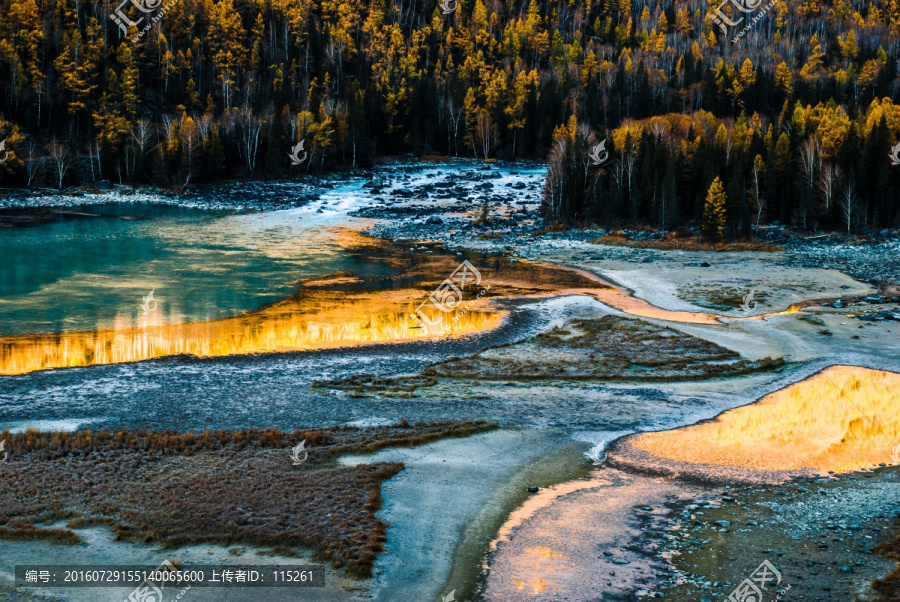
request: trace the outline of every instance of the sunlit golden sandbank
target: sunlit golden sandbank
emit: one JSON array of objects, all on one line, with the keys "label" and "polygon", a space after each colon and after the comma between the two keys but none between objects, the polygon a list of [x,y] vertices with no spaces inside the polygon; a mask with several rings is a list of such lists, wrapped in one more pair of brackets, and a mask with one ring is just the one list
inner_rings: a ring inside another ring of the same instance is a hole
[{"label": "sunlit golden sandbank", "polygon": [[[410,317],[437,287],[456,270],[463,258],[446,252],[409,254],[395,245],[347,235],[348,251],[371,261],[390,265],[398,276],[369,282],[348,274],[340,274],[301,282],[293,297],[235,317],[187,324],[154,324],[155,313],[141,318],[146,322],[107,330],[0,337],[0,374],[11,375],[41,370],[138,361],[180,354],[208,357],[280,351],[295,351],[413,340],[436,335],[419,327]],[[444,313],[427,303],[421,310],[429,319],[444,318],[444,329],[437,336],[463,335],[495,328],[501,323],[504,314],[489,308],[489,298],[591,293],[605,286],[568,271],[524,262],[511,263],[507,258],[474,254],[469,257],[482,279],[477,287],[470,281],[456,312]]]},{"label": "sunlit golden sandbank", "polygon": [[636,435],[616,443],[611,450],[611,458],[615,462],[676,473],[684,473],[704,478],[751,472],[777,477],[779,473],[811,476],[829,471],[840,472],[898,462],[894,459],[900,448],[900,374],[848,366],[835,366],[827,369],[805,380],[768,395],[756,403],[728,411],[711,421],[671,431]]}]

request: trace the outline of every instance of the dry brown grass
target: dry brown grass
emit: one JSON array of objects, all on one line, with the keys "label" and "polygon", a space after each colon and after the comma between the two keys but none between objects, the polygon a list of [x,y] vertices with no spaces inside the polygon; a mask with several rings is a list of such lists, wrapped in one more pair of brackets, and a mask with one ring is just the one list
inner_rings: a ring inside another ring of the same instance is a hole
[{"label": "dry brown grass", "polygon": [[591,240],[590,243],[602,245],[664,250],[703,251],[723,252],[744,251],[769,252],[783,251],[784,247],[757,241],[741,240],[726,242],[711,242],[703,241],[698,237],[682,237],[674,233],[667,234],[664,238],[656,240],[631,240],[627,238],[621,232],[616,232]]},{"label": "dry brown grass", "polygon": [[334,390],[346,392],[349,397],[366,397],[376,395],[392,397],[410,397],[419,387],[428,387],[436,385],[437,381],[433,378],[422,376],[381,377],[370,374],[364,374],[351,377],[329,381],[316,381],[311,385],[310,390]]},{"label": "dry brown grass", "polygon": [[0,539],[11,540],[36,540],[40,539],[58,542],[58,543],[73,544],[82,543],[83,541],[78,535],[71,531],[60,529],[48,529],[42,528],[16,520],[9,520],[5,526],[0,526]]},{"label": "dry brown grass", "polygon": [[785,362],[781,359],[745,360],[737,353],[708,341],[671,329],[634,319],[605,316],[599,319],[571,321],[565,329],[556,328],[523,341],[493,346],[464,358],[455,357],[426,366],[421,375],[412,376],[382,377],[366,374],[333,381],[317,381],[312,387],[323,392],[338,391],[352,397],[395,396],[412,397],[417,389],[437,385],[440,379],[469,379],[476,381],[594,380],[651,381],[697,380],[718,377],[728,377],[780,368]]},{"label": "dry brown grass", "polygon": [[533,380],[552,379],[645,381],[703,379],[720,376],[730,376],[777,368],[783,364],[783,360],[767,358],[756,361],[742,359],[739,354],[708,341],[671,329],[638,320],[605,316],[598,319],[573,321],[567,325],[568,330],[554,330],[517,343],[496,346],[464,358],[454,358],[427,366],[423,372],[425,376],[449,378],[470,378],[476,380]]},{"label": "dry brown grass", "polygon": [[872,581],[872,588],[878,595],[874,602],[897,602],[900,598],[900,564],[896,569],[884,578]]},{"label": "dry brown grass", "polygon": [[[185,433],[141,431],[54,433],[29,432],[13,435],[4,433],[11,456],[0,468],[0,537],[20,539],[44,538],[66,543],[77,543],[79,537],[72,531],[41,529],[29,524],[70,518],[69,528],[106,524],[115,530],[116,538],[176,547],[200,542],[313,549],[317,557],[360,577],[369,577],[376,557],[386,539],[386,526],[374,516],[381,505],[380,484],[403,468],[402,463],[376,463],[346,467],[335,464],[335,457],[348,453],[369,453],[388,446],[412,446],[445,437],[463,436],[496,427],[480,421],[410,424],[404,421],[395,426],[364,428],[342,427],[287,433],[273,429]],[[292,464],[288,448],[306,439],[309,459],[298,467]]]},{"label": "dry brown grass", "polygon": [[[872,588],[878,595],[875,602],[892,602],[900,600],[900,564],[899,564],[892,572],[882,579],[877,579],[872,582]],[[874,550],[890,559],[900,560],[900,535],[893,540],[879,545]],[[900,527],[900,523],[894,522],[894,528]]]},{"label": "dry brown grass", "polygon": [[595,228],[596,224],[592,222],[577,221],[568,225],[561,222],[556,222],[549,224],[544,228],[536,230],[534,233],[535,236],[540,236],[544,234],[553,232],[580,231],[589,230]]}]

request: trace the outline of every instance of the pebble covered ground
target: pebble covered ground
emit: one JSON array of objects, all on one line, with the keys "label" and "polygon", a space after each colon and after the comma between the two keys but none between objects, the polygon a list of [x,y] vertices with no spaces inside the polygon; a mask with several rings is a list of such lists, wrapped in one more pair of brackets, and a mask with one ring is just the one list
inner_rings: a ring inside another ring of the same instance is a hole
[{"label": "pebble covered ground", "polygon": [[892,570],[896,563],[875,553],[876,546],[893,538],[900,509],[900,469],[880,468],[816,479],[810,482],[795,481],[776,488],[741,489],[728,486],[710,489],[702,498],[669,500],[660,516],[651,521],[647,515],[644,537],[659,544],[655,557],[665,560],[668,567],[657,574],[666,599],[709,602],[724,599],[766,559],[782,574],[779,591],[790,585],[788,600],[872,600],[872,593],[867,586],[872,580],[881,578]]},{"label": "pebble covered ground", "polygon": [[111,203],[152,203],[208,210],[268,211],[302,206],[314,199],[323,191],[332,188],[338,179],[334,177],[310,179],[306,181],[234,182],[194,189],[177,194],[171,191],[149,187],[137,189],[129,186],[105,184],[60,192],[45,190],[7,192],[0,200],[0,211],[7,213],[17,210],[38,208],[75,209]]}]

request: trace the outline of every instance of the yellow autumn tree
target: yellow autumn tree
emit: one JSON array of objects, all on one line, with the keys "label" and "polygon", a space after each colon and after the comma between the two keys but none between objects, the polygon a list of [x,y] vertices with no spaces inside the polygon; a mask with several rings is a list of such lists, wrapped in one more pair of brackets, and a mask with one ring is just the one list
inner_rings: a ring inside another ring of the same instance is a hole
[{"label": "yellow autumn tree", "polygon": [[726,213],[725,206],[727,201],[727,197],[722,184],[720,178],[716,177],[709,188],[704,205],[701,233],[706,238],[712,240],[718,240],[723,236],[726,219]]}]

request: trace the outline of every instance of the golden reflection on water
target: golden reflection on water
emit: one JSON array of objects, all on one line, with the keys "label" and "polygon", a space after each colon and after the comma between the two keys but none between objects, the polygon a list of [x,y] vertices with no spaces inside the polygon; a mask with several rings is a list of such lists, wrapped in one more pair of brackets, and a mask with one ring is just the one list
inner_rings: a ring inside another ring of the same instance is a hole
[{"label": "golden reflection on water", "polygon": [[[207,357],[280,351],[294,351],[409,340],[430,336],[408,318],[419,305],[414,301],[427,295],[423,290],[398,289],[376,292],[338,292],[336,288],[364,284],[358,277],[340,274],[304,281],[302,297],[287,300],[233,318],[184,324],[163,324],[159,314],[143,315],[137,326],[132,326],[130,316],[122,318],[116,329],[52,334],[0,336],[0,375],[22,374],[38,370],[138,361],[179,354]],[[687,323],[720,324],[716,315],[662,309],[613,287],[586,271],[523,261],[512,263],[501,257],[484,255],[474,259],[486,281],[491,283],[489,297],[499,298],[524,297],[538,298],[565,295],[587,295],[633,316]],[[435,275],[450,275],[461,259],[445,253],[410,255],[394,245],[362,238],[359,234],[337,231],[342,245],[361,256],[390,265],[424,287],[441,284]],[[445,330],[440,336],[467,334],[496,328],[504,315],[478,309],[487,297],[463,313],[444,315]]]},{"label": "golden reflection on water", "polygon": [[690,463],[699,463],[778,471],[803,469],[842,472],[885,463],[898,463],[890,457],[900,451],[900,374],[848,366],[836,366],[767,396],[757,403],[726,412],[711,422],[666,432],[644,434],[634,439],[632,444],[659,457]]},{"label": "golden reflection on water", "polygon": [[[209,357],[267,352],[308,350],[419,339],[429,336],[408,318],[415,306],[402,307],[374,296],[366,298],[349,298],[346,304],[313,310],[294,301],[285,301],[259,311],[221,320],[182,324],[150,324],[113,330],[0,337],[0,375],[22,374],[38,370],[130,362],[181,354]],[[457,315],[445,314],[446,336],[472,333],[498,326],[503,316],[496,312],[473,310]]]}]

